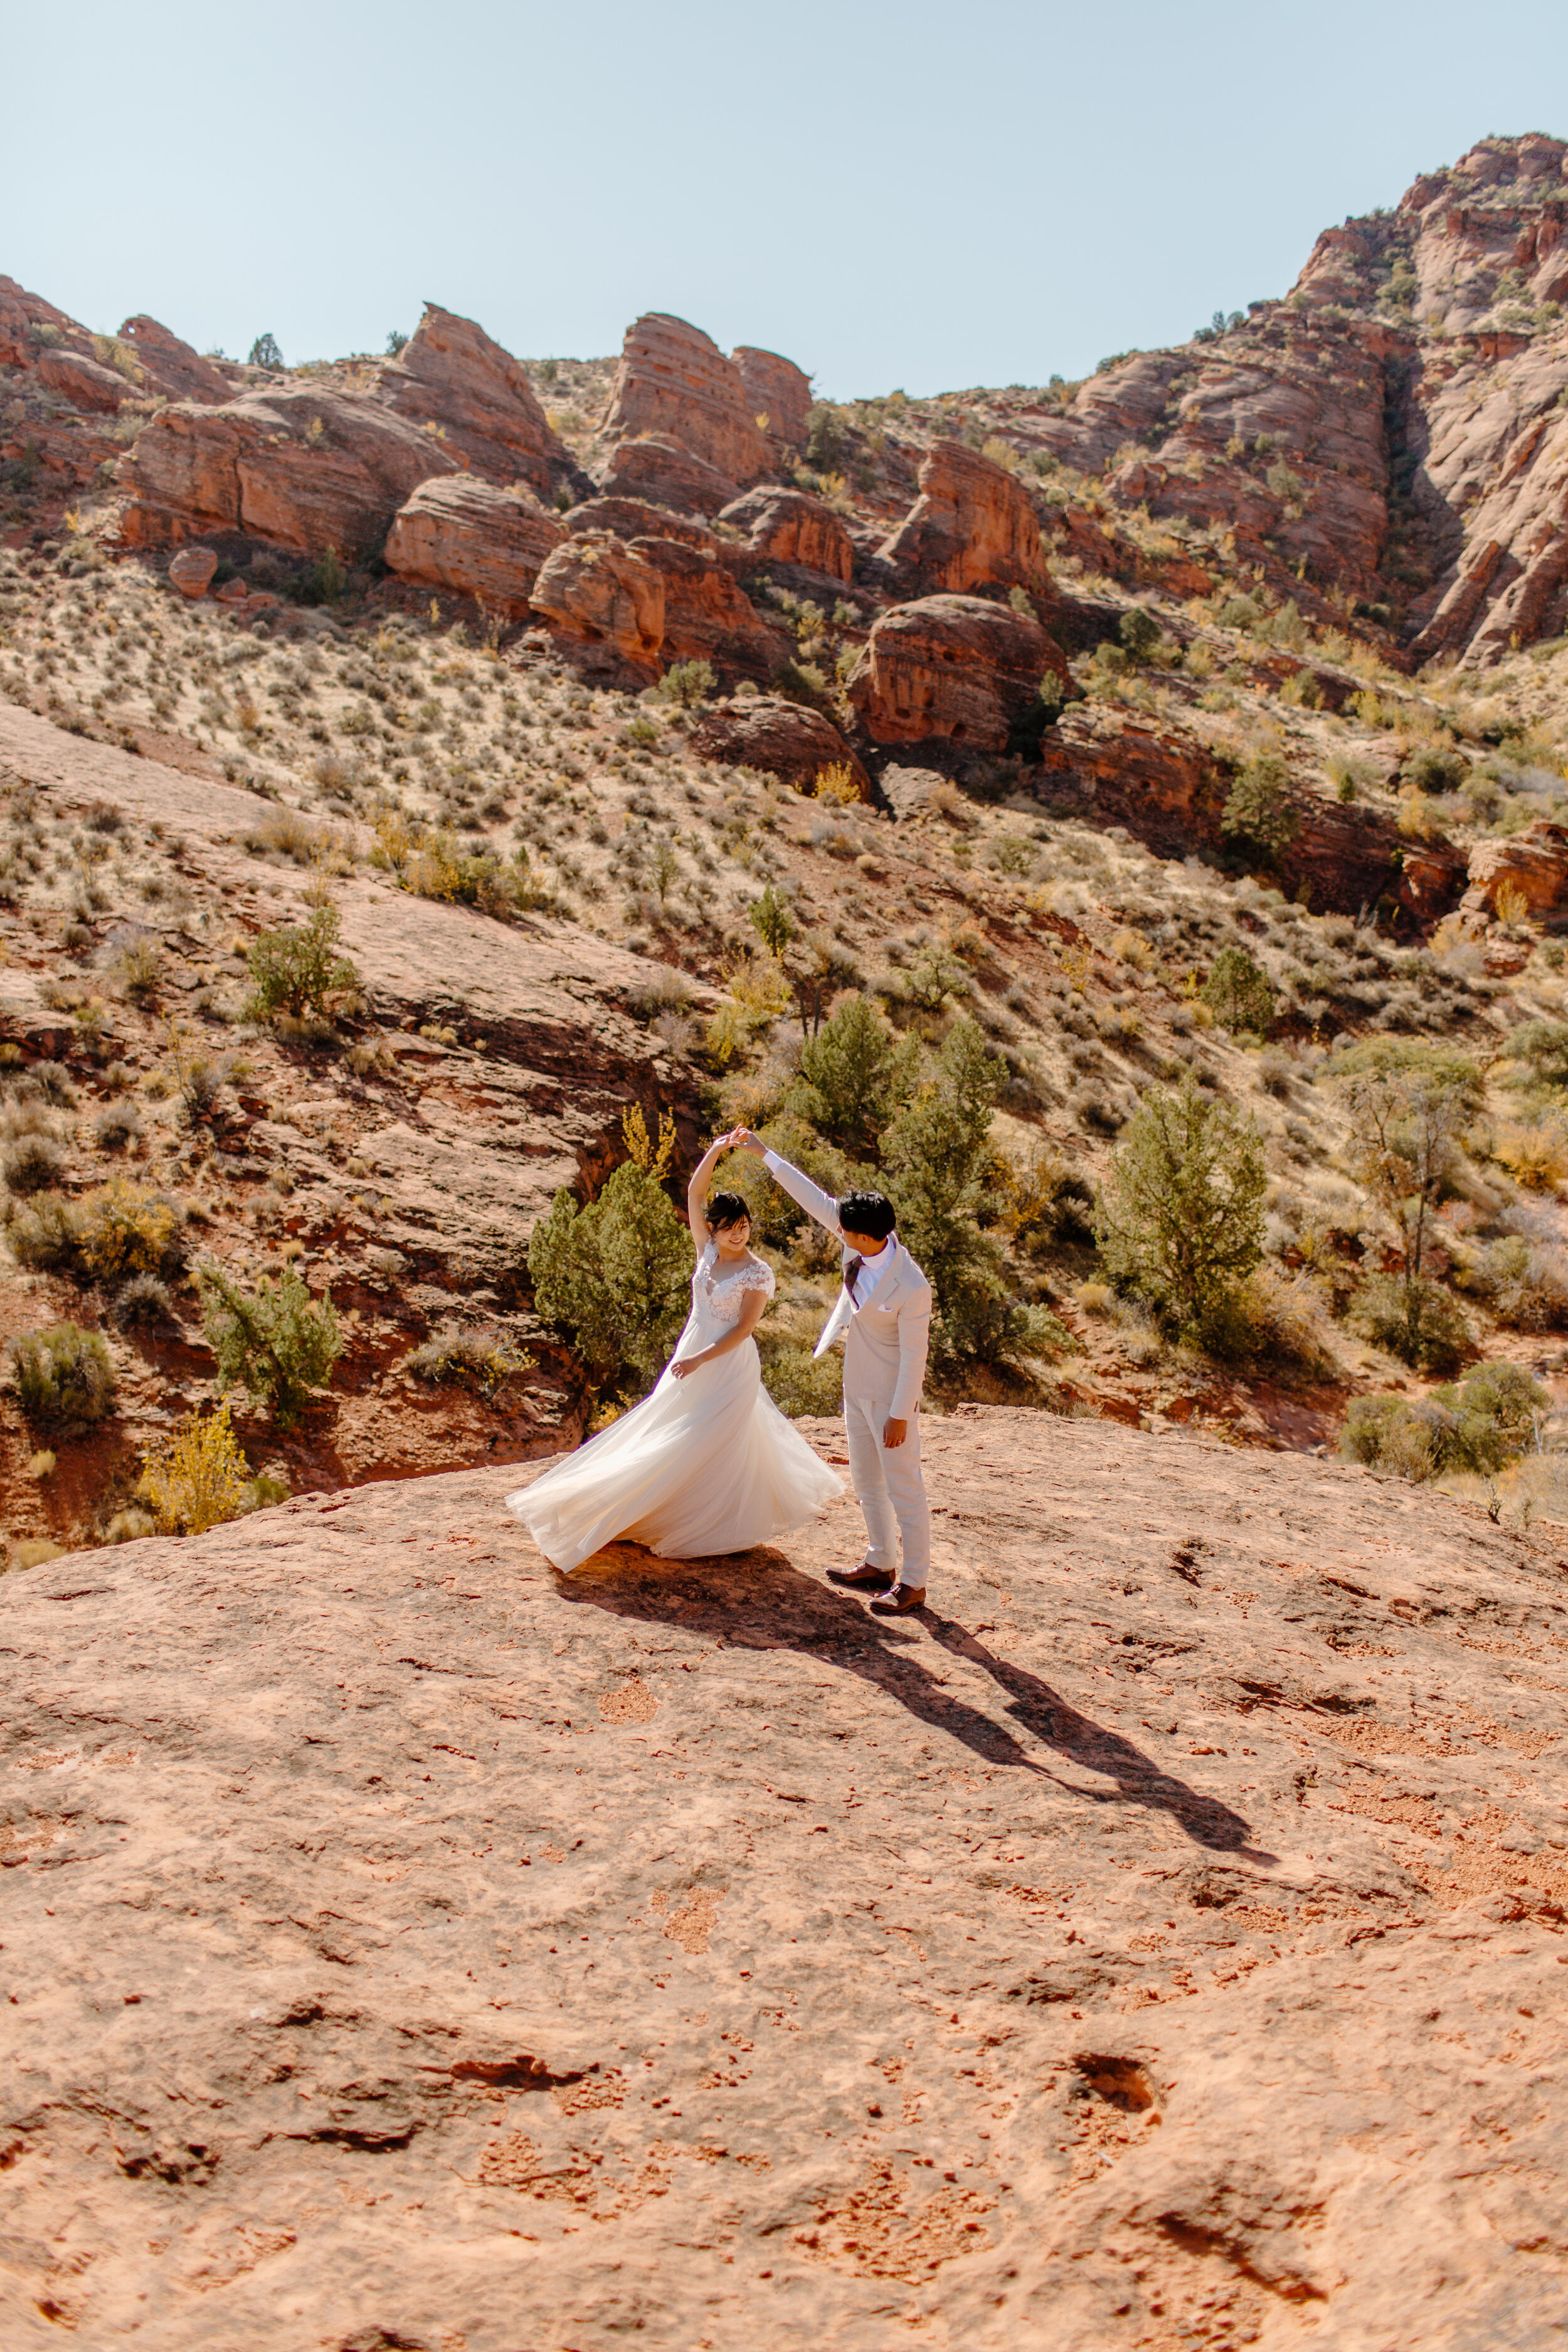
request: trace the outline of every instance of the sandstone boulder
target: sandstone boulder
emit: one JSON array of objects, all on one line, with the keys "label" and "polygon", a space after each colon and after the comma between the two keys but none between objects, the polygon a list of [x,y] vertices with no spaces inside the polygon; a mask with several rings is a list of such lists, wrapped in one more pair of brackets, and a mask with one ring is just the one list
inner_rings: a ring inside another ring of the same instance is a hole
[{"label": "sandstone boulder", "polygon": [[618,443],[650,435],[668,436],[682,448],[742,486],[768,469],[768,443],[755,420],[741,370],[700,329],[668,314],[647,314],[628,328],[605,425],[605,438]]},{"label": "sandstone boulder", "polygon": [[784,697],[760,694],[743,696],[708,707],[689,740],[702,757],[773,774],[809,793],[825,767],[847,763],[866,793],[869,789],[866,771],[826,717]]},{"label": "sandstone boulder", "polygon": [[1000,751],[1038,709],[1039,686],[1048,671],[1066,680],[1068,667],[1059,648],[1038,623],[1003,605],[972,597],[943,593],[893,607],[879,616],[847,684],[850,699],[873,738],[879,742],[914,742],[942,738],[980,751]]},{"label": "sandstone boulder", "polygon": [[396,511],[424,479],[455,471],[455,460],[434,436],[392,414],[374,396],[283,384],[249,391],[216,408],[184,403],[165,407],[153,419],[121,465],[121,481],[131,496],[121,531],[131,546],[184,540],[216,530],[242,530],[285,549],[318,553],[330,546],[347,561],[378,554]]},{"label": "sandstone boulder", "polygon": [[417,330],[399,355],[378,371],[376,395],[397,415],[416,425],[439,427],[445,448],[485,480],[503,486],[521,479],[542,493],[550,488],[552,469],[567,465],[566,453],[550,427],[525,369],[475,322],[427,303]]},{"label": "sandstone boulder", "polygon": [[677,540],[709,554],[718,554],[721,543],[705,525],[673,510],[632,497],[603,496],[585,500],[562,515],[563,527],[570,536],[590,531],[609,532],[626,541],[640,537],[660,537]]},{"label": "sandstone boulder", "polygon": [[527,609],[541,566],[565,535],[559,521],[521,489],[504,489],[472,475],[447,475],[422,483],[395,516],[385,543],[384,559],[391,572],[408,583],[444,588],[519,614]]},{"label": "sandstone boulder", "polygon": [[855,547],[842,519],[822,500],[797,490],[760,486],[723,509],[720,520],[745,531],[752,561],[799,567],[844,583],[852,579]]},{"label": "sandstone boulder", "polygon": [[170,561],[167,576],[171,584],[184,597],[195,601],[205,595],[216,571],[218,560],[215,551],[207,546],[190,546],[178,551]]},{"label": "sandstone boulder", "polygon": [[603,467],[600,487],[607,496],[649,503],[689,514],[715,515],[739,495],[736,480],[689,452],[669,435],[647,435],[619,443],[612,450]]},{"label": "sandstone boulder", "polygon": [[120,340],[132,345],[149,384],[174,401],[188,401],[209,404],[222,404],[233,399],[234,385],[218,368],[158,321],[142,314],[125,320],[119,331]]},{"label": "sandstone boulder", "polygon": [[641,538],[632,542],[632,551],[658,571],[663,581],[664,635],[661,654],[666,662],[693,658],[708,659],[723,671],[761,679],[769,677],[790,654],[790,642],[783,630],[763,621],[723,562],[680,541],[666,538]]},{"label": "sandstone boulder", "polygon": [[883,542],[883,560],[926,592],[964,593],[983,585],[1040,587],[1045,572],[1038,524],[1027,494],[1010,470],[960,443],[946,439],[936,442],[924,457],[919,474],[920,496],[900,527]]},{"label": "sandstone boulder", "polygon": [[792,362],[774,352],[744,345],[734,350],[731,359],[739,373],[748,409],[773,448],[781,452],[797,453],[805,447],[811,401],[810,378]]},{"label": "sandstone boulder", "polygon": [[79,408],[100,414],[116,414],[132,388],[114,369],[67,349],[44,349],[37,356],[37,372],[41,382]]},{"label": "sandstone boulder", "polygon": [[585,533],[563,540],[542,566],[530,600],[532,608],[567,638],[589,646],[598,646],[632,667],[652,670],[665,635],[665,581],[659,569],[608,533]]},{"label": "sandstone boulder", "polygon": [[1468,872],[1468,885],[1461,903],[1462,915],[1496,915],[1499,892],[1506,886],[1522,895],[1531,918],[1561,913],[1568,905],[1568,827],[1547,820],[1536,820],[1521,834],[1507,839],[1482,839],[1470,852]]}]

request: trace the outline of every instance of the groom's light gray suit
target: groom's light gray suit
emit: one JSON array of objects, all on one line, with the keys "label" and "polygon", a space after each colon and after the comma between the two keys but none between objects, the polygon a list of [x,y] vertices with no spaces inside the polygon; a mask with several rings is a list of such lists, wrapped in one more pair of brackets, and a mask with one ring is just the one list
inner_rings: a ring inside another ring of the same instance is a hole
[{"label": "groom's light gray suit", "polygon": [[[856,1297],[844,1286],[814,1351],[818,1358],[841,1337],[845,1337],[844,1407],[852,1483],[866,1520],[868,1564],[914,1590],[926,1586],[930,1561],[930,1513],[921,1475],[919,1407],[926,1366],[932,1305],[931,1284],[894,1234],[875,1258],[862,1260]],[[763,1162],[784,1192],[842,1243],[837,1201],[770,1150]],[[884,1424],[891,1419],[908,1423],[902,1444],[889,1449],[883,1442]],[[897,1538],[902,1536],[902,1566],[899,1566]]]}]

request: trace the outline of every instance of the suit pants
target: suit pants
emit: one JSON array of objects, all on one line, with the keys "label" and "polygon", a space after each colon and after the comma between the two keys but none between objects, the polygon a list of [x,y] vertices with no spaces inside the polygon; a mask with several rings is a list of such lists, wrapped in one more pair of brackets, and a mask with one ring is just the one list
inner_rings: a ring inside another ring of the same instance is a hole
[{"label": "suit pants", "polygon": [[[866,1560],[914,1590],[925,1587],[930,1566],[931,1522],[921,1463],[921,1418],[918,1411],[909,1419],[904,1444],[889,1450],[882,1443],[882,1430],[889,1416],[888,1399],[845,1394],[844,1408],[851,1481],[865,1518],[868,1539]],[[902,1538],[902,1570],[898,1559],[898,1537]]]}]

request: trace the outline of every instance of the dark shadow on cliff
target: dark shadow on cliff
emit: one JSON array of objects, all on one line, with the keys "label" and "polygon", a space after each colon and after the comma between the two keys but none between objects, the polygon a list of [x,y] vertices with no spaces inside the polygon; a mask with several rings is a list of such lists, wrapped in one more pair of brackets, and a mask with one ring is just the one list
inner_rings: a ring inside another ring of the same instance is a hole
[{"label": "dark shadow on cliff", "polygon": [[[1132,1804],[1169,1814],[1195,1843],[1214,1851],[1239,1853],[1248,1850],[1249,1824],[1229,1808],[1164,1772],[1127,1739],[1087,1718],[1038,1677],[997,1657],[957,1622],[929,1612],[914,1622],[875,1618],[860,1602],[801,1572],[779,1551],[764,1546],[743,1555],[694,1563],[657,1560],[639,1546],[617,1542],[559,1583],[563,1598],[629,1619],[669,1623],[739,1647],[795,1650],[879,1685],[928,1727],[960,1743],[986,1764],[1043,1774],[1088,1804]],[[1112,1779],[1114,1789],[1090,1789],[1063,1779],[1005,1725],[948,1692],[921,1659],[922,1637],[918,1628],[953,1655],[986,1673],[1006,1696],[1007,1712],[1027,1738],[1053,1750],[1065,1762]]]}]

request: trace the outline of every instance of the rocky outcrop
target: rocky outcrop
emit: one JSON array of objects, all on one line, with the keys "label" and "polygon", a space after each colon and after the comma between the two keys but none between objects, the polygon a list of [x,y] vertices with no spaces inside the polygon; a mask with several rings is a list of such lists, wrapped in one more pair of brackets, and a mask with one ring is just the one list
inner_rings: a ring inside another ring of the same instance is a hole
[{"label": "rocky outcrop", "polygon": [[346,561],[378,555],[396,511],[423,480],[456,470],[455,460],[431,434],[394,415],[373,396],[285,384],[246,393],[218,408],[181,403],[163,408],[140,436],[121,467],[121,479],[131,499],[121,524],[125,543],[140,546],[203,536],[216,530],[243,531],[285,550],[319,553],[331,546]]},{"label": "rocky outcrop", "polygon": [[540,493],[549,491],[553,475],[567,466],[566,453],[550,426],[525,369],[475,322],[426,303],[417,330],[399,355],[378,371],[376,395],[400,417],[438,432],[443,446],[455,459],[485,480],[502,487],[520,480]]},{"label": "rocky outcrop", "polygon": [[[205,1535],[69,1555],[3,1580],[7,1986],[5,2335],[13,2346],[361,2347],[644,2346],[958,2343],[980,2351],[1311,2343],[1457,2352],[1549,2344],[1561,2316],[1560,2202],[1568,2088],[1560,2059],[1568,1769],[1558,1534],[1489,1526],[1484,1510],[1326,1462],[972,1404],[929,1421],[926,1475],[942,1505],[929,1612],[889,1627],[826,1582],[859,1526],[847,1495],[815,1527],[732,1560],[659,1561],[628,1542],[556,1579],[502,1504],[534,1471],[513,1463],[300,1498]],[[799,1425],[843,1469],[840,1424]]]},{"label": "rocky outcrop", "polygon": [[642,499],[616,496],[601,496],[584,501],[561,516],[563,528],[570,535],[607,531],[627,541],[639,537],[672,538],[710,555],[718,555],[721,543],[706,526],[688,517]]},{"label": "rocky outcrop", "polygon": [[842,518],[824,501],[797,490],[763,486],[753,489],[722,509],[719,520],[745,532],[750,560],[802,569],[847,583],[853,576],[855,547]]},{"label": "rocky outcrop", "polygon": [[642,316],[627,331],[604,427],[605,439],[614,444],[653,435],[665,436],[739,486],[746,485],[766,470],[770,458],[766,441],[756,422],[742,373],[700,330],[667,313]]},{"label": "rocky outcrop", "polygon": [[526,611],[541,567],[565,535],[560,522],[521,489],[505,489],[468,475],[450,475],[422,483],[397,513],[386,541],[384,558],[391,573],[409,584],[444,588],[517,616]]},{"label": "rocky outcrop", "polygon": [[763,621],[722,561],[679,540],[649,537],[634,541],[631,551],[657,570],[662,579],[664,620],[661,655],[666,662],[693,658],[707,659],[725,675],[765,679],[790,656],[791,641],[781,628]]},{"label": "rocky outcrop", "polygon": [[155,320],[143,314],[126,319],[119,331],[119,340],[133,348],[137,362],[150,385],[174,401],[221,405],[233,398],[234,385],[215,365]]},{"label": "rocky outcrop", "polygon": [[1521,895],[1528,916],[1533,919],[1560,915],[1568,909],[1568,827],[1548,820],[1537,820],[1520,835],[1502,839],[1485,839],[1470,851],[1468,872],[1468,886],[1460,905],[1461,915],[1489,917],[1497,914],[1500,890]]},{"label": "rocky outcrop", "polygon": [[67,349],[86,359],[93,356],[92,336],[79,322],[7,276],[0,275],[0,366],[34,371],[44,351]]},{"label": "rocky outcrop", "polygon": [[604,650],[609,656],[651,675],[665,637],[665,583],[660,570],[608,533],[584,533],[562,541],[543,564],[534,583],[531,604],[567,640]]},{"label": "rocky outcrop", "polygon": [[799,453],[805,445],[811,401],[811,380],[792,362],[770,351],[741,346],[731,356],[739,373],[747,405],[773,451],[780,455]]},{"label": "rocky outcrop", "polygon": [[37,356],[37,373],[41,383],[79,408],[93,413],[117,414],[133,387],[113,369],[67,349],[43,349]]},{"label": "rocky outcrop", "polygon": [[1045,577],[1039,530],[1033,505],[1019,481],[1007,468],[958,441],[938,440],[925,455],[919,474],[920,496],[904,522],[887,539],[880,552],[886,564],[923,592],[965,593],[984,585],[1038,587]]},{"label": "rocky outcrop", "polygon": [[600,488],[606,496],[656,505],[689,514],[715,515],[739,495],[736,481],[682,446],[673,436],[652,434],[619,443],[612,449],[601,470]]},{"label": "rocky outcrop", "polygon": [[772,774],[809,793],[824,768],[847,764],[864,793],[868,793],[868,780],[860,761],[851,752],[836,728],[822,715],[782,696],[756,694],[709,705],[691,735],[692,745],[701,757]]},{"label": "rocky outcrop", "polygon": [[179,550],[170,561],[167,574],[170,583],[180,594],[192,601],[198,600],[205,594],[217,568],[218,559],[215,551],[207,546],[189,546]]},{"label": "rocky outcrop", "polygon": [[1059,648],[1037,622],[988,600],[947,593],[893,607],[879,618],[847,684],[850,700],[874,740],[887,744],[942,739],[978,751],[1000,751],[1039,711],[1039,686],[1048,671],[1066,681],[1068,667]]}]

